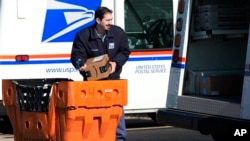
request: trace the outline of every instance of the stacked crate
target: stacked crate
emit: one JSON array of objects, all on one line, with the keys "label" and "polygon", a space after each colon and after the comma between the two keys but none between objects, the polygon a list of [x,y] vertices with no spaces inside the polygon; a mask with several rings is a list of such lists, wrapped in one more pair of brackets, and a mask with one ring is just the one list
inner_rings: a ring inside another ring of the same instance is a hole
[{"label": "stacked crate", "polygon": [[49,100],[50,92],[52,86],[37,87],[31,86],[19,85],[7,80],[3,80],[2,84],[3,88],[3,103],[7,108],[7,113],[11,122],[13,129],[15,141],[39,140],[42,141],[54,140],[55,138],[52,128],[53,129],[51,117],[53,117],[55,113],[51,110],[53,109],[53,104],[48,104]]},{"label": "stacked crate", "polygon": [[83,81],[61,81],[52,85],[36,86],[31,86],[21,85],[8,80],[3,80],[3,100],[4,104],[7,108],[7,111],[13,128],[15,141],[69,141],[73,140],[82,141],[98,141],[115,140],[115,134],[116,128],[122,114],[122,107],[127,104],[127,80]]},{"label": "stacked crate", "polygon": [[248,29],[249,18],[248,16],[247,7],[239,7],[232,5],[201,5],[203,6],[198,6],[195,11],[195,15],[194,19],[195,25],[195,30],[197,31],[216,30],[239,30]]}]

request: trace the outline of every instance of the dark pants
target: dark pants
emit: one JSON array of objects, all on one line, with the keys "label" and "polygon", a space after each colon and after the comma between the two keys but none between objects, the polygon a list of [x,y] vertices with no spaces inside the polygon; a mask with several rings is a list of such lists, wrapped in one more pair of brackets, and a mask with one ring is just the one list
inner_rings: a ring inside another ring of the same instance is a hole
[{"label": "dark pants", "polygon": [[122,115],[118,124],[116,131],[116,141],[125,141],[127,136],[126,127],[125,121],[124,110],[122,110]]}]

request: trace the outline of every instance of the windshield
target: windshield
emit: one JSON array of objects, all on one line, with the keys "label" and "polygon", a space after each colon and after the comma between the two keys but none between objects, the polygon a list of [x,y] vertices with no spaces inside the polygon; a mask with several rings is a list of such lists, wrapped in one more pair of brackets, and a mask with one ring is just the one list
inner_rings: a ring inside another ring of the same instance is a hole
[{"label": "windshield", "polygon": [[173,7],[172,0],[142,0],[144,1],[138,0],[125,0],[125,30],[128,36],[129,40],[129,44],[131,49],[143,49],[147,50],[148,49],[171,48],[173,40]]}]

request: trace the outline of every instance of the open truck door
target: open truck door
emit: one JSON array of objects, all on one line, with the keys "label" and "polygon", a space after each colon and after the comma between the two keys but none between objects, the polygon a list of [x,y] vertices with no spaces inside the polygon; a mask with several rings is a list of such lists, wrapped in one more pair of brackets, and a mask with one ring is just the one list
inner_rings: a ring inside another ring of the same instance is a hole
[{"label": "open truck door", "polygon": [[[169,79],[166,109],[159,110],[157,114],[157,122],[161,124],[166,124],[178,127],[196,130],[203,134],[212,135],[215,140],[225,136],[229,137],[240,136],[236,134],[241,128],[249,132],[243,137],[250,137],[250,75],[250,47],[249,12],[250,4],[247,0],[241,3],[237,1],[230,1],[220,0],[216,1],[210,0],[179,0],[178,8],[176,14],[176,18],[175,35],[174,35],[172,60]],[[240,140],[244,138],[237,138]]]}]

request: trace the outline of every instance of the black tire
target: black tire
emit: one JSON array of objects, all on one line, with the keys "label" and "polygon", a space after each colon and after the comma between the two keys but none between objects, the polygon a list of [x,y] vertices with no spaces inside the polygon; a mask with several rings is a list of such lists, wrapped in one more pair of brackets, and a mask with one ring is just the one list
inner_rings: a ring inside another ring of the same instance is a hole
[{"label": "black tire", "polygon": [[[212,133],[211,135],[214,141],[223,141],[223,140],[220,134],[216,133]],[[225,141],[225,138],[224,139]]]},{"label": "black tire", "polygon": [[149,117],[154,121],[156,122],[156,113],[149,113],[147,114],[148,116]]}]

